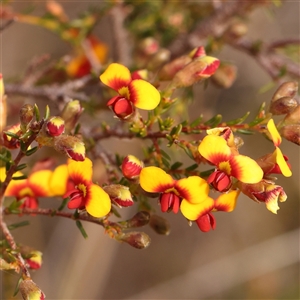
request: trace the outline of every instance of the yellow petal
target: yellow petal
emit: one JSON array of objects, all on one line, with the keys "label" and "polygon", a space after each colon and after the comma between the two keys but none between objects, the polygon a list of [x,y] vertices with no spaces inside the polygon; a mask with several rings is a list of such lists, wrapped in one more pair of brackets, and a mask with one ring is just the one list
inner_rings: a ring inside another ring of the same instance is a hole
[{"label": "yellow petal", "polygon": [[160,101],[160,94],[156,88],[148,82],[141,79],[137,79],[132,81],[129,85],[129,100],[138,108],[146,110],[151,110],[157,107]]},{"label": "yellow petal", "polygon": [[88,194],[86,200],[86,209],[88,213],[94,217],[98,218],[106,216],[110,211],[111,209],[111,202],[109,196],[100,186],[93,184],[89,186],[88,190]]},{"label": "yellow petal", "polygon": [[90,159],[86,158],[85,159],[84,161],[78,161],[70,160],[68,164],[68,169],[69,175],[73,180],[75,184],[77,184],[86,181],[91,181],[92,177],[92,163]]},{"label": "yellow petal", "polygon": [[181,179],[176,182],[175,184],[175,188],[178,192],[180,196],[181,197],[194,204],[196,203],[200,203],[206,199],[208,195],[209,191],[209,186],[205,180],[198,176],[189,176],[191,177]]},{"label": "yellow petal", "polygon": [[54,170],[50,179],[50,188],[53,194],[53,195],[57,196],[64,195],[66,192],[67,186],[67,182],[69,177],[68,166],[65,164],[59,166]]},{"label": "yellow petal", "polygon": [[160,193],[165,191],[170,188],[174,187],[174,182],[175,182],[173,178],[163,170],[157,167],[151,166],[152,167],[147,167],[143,168],[140,174],[140,184],[143,189],[147,192],[154,193]]},{"label": "yellow petal", "polygon": [[277,163],[282,173],[285,177],[289,177],[293,174],[292,173],[286,161],[283,156],[282,152],[281,152],[280,148],[276,147],[275,154],[276,159],[276,163]]},{"label": "yellow petal", "polygon": [[52,171],[50,170],[41,170],[31,174],[28,178],[28,182],[36,197],[43,196],[41,197],[46,197],[53,196],[53,194],[50,188],[50,179],[52,175]]},{"label": "yellow petal", "polygon": [[235,209],[238,197],[240,193],[240,191],[236,190],[232,190],[227,193],[221,194],[215,201],[215,209],[219,211],[231,212],[232,211]]},{"label": "yellow petal", "polygon": [[208,197],[201,202],[202,203],[192,204],[184,199],[182,200],[181,204],[180,209],[182,213],[185,217],[186,218],[192,221],[196,220],[202,215],[209,212],[213,209],[214,205],[214,201],[212,198]]},{"label": "yellow petal", "polygon": [[5,167],[0,167],[0,182],[4,182],[6,177],[6,171]]},{"label": "yellow petal", "polygon": [[270,119],[267,124],[267,127],[271,136],[272,139],[275,146],[279,146],[280,145],[282,140],[280,135],[276,127],[273,119]]},{"label": "yellow petal", "polygon": [[228,161],[231,156],[231,151],[225,139],[219,136],[215,135],[208,135],[203,139],[198,148],[199,151],[202,156],[209,161],[214,164],[218,166],[219,163],[226,161]]},{"label": "yellow petal", "polygon": [[231,175],[233,176],[242,182],[251,184],[258,183],[263,177],[263,171],[256,161],[255,161],[249,157],[242,155],[235,155],[237,156],[233,156],[230,160],[231,170]]},{"label": "yellow petal", "polygon": [[123,87],[127,86],[131,81],[131,76],[130,72],[128,68],[120,64],[116,63],[111,63],[108,67],[103,74],[99,77],[102,82],[106,85],[117,91]]}]

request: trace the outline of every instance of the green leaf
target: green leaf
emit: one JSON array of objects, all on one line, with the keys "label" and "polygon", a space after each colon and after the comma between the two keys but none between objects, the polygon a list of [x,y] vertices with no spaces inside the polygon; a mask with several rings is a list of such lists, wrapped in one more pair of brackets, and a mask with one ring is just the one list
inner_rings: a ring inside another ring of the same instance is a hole
[{"label": "green leaf", "polygon": [[276,82],[273,81],[269,82],[261,87],[260,88],[258,91],[259,94],[262,94],[267,92],[272,89],[275,85],[275,83]]},{"label": "green leaf", "polygon": [[201,172],[200,173],[200,177],[204,178],[208,177],[211,173],[213,173],[215,169],[211,169]]},{"label": "green leaf", "polygon": [[34,104],[34,113],[36,121],[39,122],[40,120],[40,112],[38,107],[37,104]]},{"label": "green leaf", "polygon": [[244,129],[238,129],[236,132],[247,135],[251,135],[255,133],[254,132],[250,130]]},{"label": "green leaf", "polygon": [[213,128],[220,124],[222,120],[222,115],[218,114],[216,115],[207,121],[203,123]]},{"label": "green leaf", "polygon": [[171,158],[165,151],[161,149],[162,150],[160,150],[163,157],[168,160],[171,160]]},{"label": "green leaf", "polygon": [[16,167],[16,171],[19,171],[25,169],[27,166],[27,164],[21,164]]},{"label": "green leaf", "polygon": [[10,137],[14,138],[18,140],[19,138],[20,137],[16,134],[12,132],[8,131],[3,131],[3,133]]},{"label": "green leaf", "polygon": [[8,224],[8,229],[11,230],[21,227],[29,225],[31,223],[28,221],[21,221],[23,222],[16,223],[9,225]]},{"label": "green leaf", "polygon": [[68,197],[66,198],[64,198],[61,204],[58,209],[58,211],[60,211],[64,209],[70,198]]},{"label": "green leaf", "polygon": [[11,163],[10,159],[9,159],[5,156],[1,154],[0,155],[0,160],[1,160],[7,163]]},{"label": "green leaf", "polygon": [[81,124],[77,124],[74,131],[74,135],[77,135],[79,133],[81,126]]},{"label": "green leaf", "polygon": [[16,285],[15,290],[13,296],[14,298],[19,292],[19,286],[22,281],[23,281],[22,276],[21,276],[18,281]]},{"label": "green leaf", "polygon": [[180,162],[175,162],[175,163],[171,165],[170,169],[173,170],[175,170],[179,168],[184,164]]},{"label": "green leaf", "polygon": [[192,128],[197,126],[202,122],[203,116],[204,115],[200,115],[198,118],[193,121],[190,125],[191,128],[192,126]]},{"label": "green leaf", "polygon": [[36,147],[34,147],[26,151],[25,155],[28,156],[29,156],[35,153],[38,149],[37,145]]},{"label": "green leaf", "polygon": [[170,163],[169,162],[166,158],[162,157],[162,161],[165,167],[169,169],[170,167]]},{"label": "green leaf", "polygon": [[13,176],[12,179],[15,180],[20,180],[27,179],[27,176],[26,175],[23,175],[19,176]]},{"label": "green leaf", "polygon": [[189,172],[190,171],[191,171],[195,170],[198,166],[198,164],[194,164],[190,166],[185,169],[185,170]]},{"label": "green leaf", "polygon": [[82,223],[78,220],[76,220],[76,224],[80,231],[82,235],[85,239],[89,237],[88,236],[82,225]]},{"label": "green leaf", "polygon": [[255,126],[259,124],[265,120],[265,118],[258,118],[249,123],[249,127],[251,127]]},{"label": "green leaf", "polygon": [[50,115],[50,109],[48,105],[46,105],[44,119],[47,120],[49,119]]},{"label": "green leaf", "polygon": [[239,118],[236,119],[228,122],[226,122],[228,126],[229,125],[235,125],[243,123],[250,114],[250,112],[246,112],[246,113],[243,117]]}]

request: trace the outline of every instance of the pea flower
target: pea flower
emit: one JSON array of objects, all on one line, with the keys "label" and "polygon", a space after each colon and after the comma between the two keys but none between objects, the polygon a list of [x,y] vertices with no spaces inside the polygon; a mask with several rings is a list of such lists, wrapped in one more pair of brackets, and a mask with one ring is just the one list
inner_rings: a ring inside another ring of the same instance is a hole
[{"label": "pea flower", "polygon": [[201,231],[206,232],[211,229],[215,229],[216,223],[214,216],[210,213],[213,212],[220,211],[229,212],[233,211],[236,207],[237,199],[241,191],[236,190],[232,190],[227,193],[222,194],[215,200],[209,197],[210,198],[206,200],[207,204],[205,211],[203,207],[202,203],[198,203],[194,204],[187,202],[183,202],[181,205],[181,209],[184,216],[188,219],[192,221],[196,221],[198,226]]},{"label": "pea flower", "polygon": [[184,215],[185,215],[190,207],[187,203],[195,204],[199,204],[198,208],[201,207],[201,211],[205,212],[212,207],[212,199],[208,197],[209,187],[205,180],[197,176],[190,176],[190,177],[177,180],[174,179],[163,170],[157,167],[152,166],[143,168],[140,174],[140,185],[146,192],[155,193],[161,193],[159,198],[162,212],[167,212],[172,211],[176,214],[180,209]]},{"label": "pea flower", "polygon": [[287,163],[288,159],[287,157],[283,155],[279,147],[282,141],[281,137],[276,127],[273,119],[270,119],[267,124],[267,126],[268,132],[273,142],[275,147],[275,151],[273,153],[269,154],[266,155],[259,159],[258,162],[265,174],[275,173],[279,174],[283,174],[285,177],[289,177],[293,174],[292,173],[290,169],[290,165]]},{"label": "pea flower", "polygon": [[278,205],[278,200],[281,202],[286,202],[287,196],[285,192],[281,186],[275,185],[273,181],[264,179],[258,183],[254,184],[244,184],[240,182],[238,184],[238,188],[246,195],[253,200],[257,202],[263,202],[266,204],[266,208],[273,213],[277,214],[278,209],[280,209]]},{"label": "pea flower", "polygon": [[100,218],[106,215],[110,212],[111,207],[111,203],[109,195],[99,186],[92,182],[92,163],[90,159],[86,158],[83,162],[69,160],[68,165],[68,169],[69,175],[73,182],[75,186],[75,188],[68,191],[63,197],[65,198],[70,197],[70,200],[67,205],[69,209],[86,209],[87,212],[94,217]]},{"label": "pea flower", "polygon": [[[23,201],[21,207],[24,207],[34,209],[38,208],[38,197],[48,197],[53,196],[52,192],[49,187],[49,180],[51,176],[52,172],[51,170],[40,170],[30,174],[27,179],[17,180],[12,180],[9,184],[5,192],[5,196],[15,196],[18,201]],[[24,175],[20,172],[16,172],[13,176],[19,176]]]},{"label": "pea flower", "polygon": [[100,76],[100,80],[106,85],[118,92],[118,96],[113,97],[108,101],[107,105],[112,107],[112,109],[118,118],[122,119],[126,119],[132,116],[135,111],[135,107],[146,110],[151,110],[157,107],[160,101],[160,94],[156,88],[148,82],[142,79],[133,79],[128,68],[122,65],[115,63],[111,63],[108,67],[104,73]]},{"label": "pea flower", "polygon": [[[216,170],[209,176],[207,181],[217,190],[221,192],[228,191],[232,184],[232,177],[234,177],[240,181],[246,183],[257,183],[263,178],[263,172],[259,165],[254,160],[249,157],[239,154],[233,142],[233,136],[231,131],[226,130],[226,136],[221,136],[212,132],[203,139],[198,148],[199,151],[202,156],[211,163],[216,166]],[[228,135],[228,142],[226,139]]]}]

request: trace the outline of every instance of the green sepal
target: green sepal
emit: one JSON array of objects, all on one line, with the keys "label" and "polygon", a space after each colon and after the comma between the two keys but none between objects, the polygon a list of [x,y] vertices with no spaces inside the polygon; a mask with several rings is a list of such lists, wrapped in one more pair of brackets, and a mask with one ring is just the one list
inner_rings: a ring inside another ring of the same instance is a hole
[{"label": "green sepal", "polygon": [[21,276],[18,281],[16,285],[15,290],[13,296],[14,298],[19,292],[19,286],[22,281],[23,281],[22,276]]},{"label": "green sepal", "polygon": [[58,209],[58,211],[60,211],[64,209],[66,205],[70,198],[68,197],[66,198],[64,198],[61,204]]}]

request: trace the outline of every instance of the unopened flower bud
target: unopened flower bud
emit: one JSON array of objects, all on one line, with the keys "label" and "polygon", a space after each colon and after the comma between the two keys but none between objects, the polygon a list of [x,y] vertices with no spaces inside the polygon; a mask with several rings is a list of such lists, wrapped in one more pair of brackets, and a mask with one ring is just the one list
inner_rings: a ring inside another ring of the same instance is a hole
[{"label": "unopened flower bud", "polygon": [[205,56],[206,56],[206,52],[204,47],[202,46],[200,46],[192,50],[189,54],[189,56],[193,59],[199,58]]},{"label": "unopened flower bud", "polygon": [[157,233],[163,235],[169,235],[170,231],[170,225],[168,221],[164,218],[154,214],[152,216],[151,214],[150,222],[149,224],[152,229]]},{"label": "unopened flower bud", "polygon": [[294,124],[296,125],[293,124],[284,126],[280,129],[280,133],[285,139],[294,143],[298,145],[300,145],[300,125]]},{"label": "unopened flower bud", "polygon": [[39,269],[41,267],[42,263],[42,252],[34,250],[35,251],[31,251],[28,255],[28,258],[25,258],[25,260],[28,265],[30,269]]},{"label": "unopened flower bud", "polygon": [[20,127],[22,131],[22,132],[26,132],[28,127],[33,119],[34,115],[34,108],[33,106],[29,104],[24,104],[20,110]]},{"label": "unopened flower bud", "polygon": [[287,114],[291,112],[296,108],[298,104],[296,100],[294,98],[288,97],[282,97],[275,101],[272,101],[270,105],[269,111],[274,115],[278,115]]},{"label": "unopened flower bud", "polygon": [[64,121],[61,117],[55,116],[54,116],[47,121],[46,126],[46,130],[49,135],[55,137],[53,136],[58,136],[62,134],[63,133],[65,128]]},{"label": "unopened flower bud", "polygon": [[288,114],[287,114],[282,123],[283,123],[283,126],[288,125],[300,125],[300,105],[298,105],[293,111]]},{"label": "unopened flower bud", "polygon": [[142,79],[147,81],[149,76],[147,75],[149,75],[148,70],[144,69],[140,70],[137,70],[133,72],[132,72],[131,76],[132,80],[138,79]]},{"label": "unopened flower bud", "polygon": [[147,37],[140,42],[138,46],[139,50],[144,54],[148,56],[155,54],[159,49],[159,44],[157,40],[152,37]]},{"label": "unopened flower bud", "polygon": [[220,66],[216,71],[211,78],[212,78],[213,82],[220,87],[225,88],[230,88],[234,82],[236,78],[237,73],[237,69],[234,65],[226,63],[227,64],[221,64]]},{"label": "unopened flower bud", "polygon": [[112,201],[113,202],[122,207],[126,207],[131,206],[134,204],[129,188],[126,186],[125,186],[118,184],[113,184],[103,187],[104,190],[109,196]]},{"label": "unopened flower bud", "polygon": [[169,50],[164,48],[162,48],[158,50],[150,60],[148,63],[147,68],[147,69],[151,70],[155,70],[164,64],[168,61],[169,61],[171,54]]},{"label": "unopened flower bud", "polygon": [[185,55],[179,57],[164,65],[158,75],[161,80],[172,80],[176,73],[193,60],[192,59],[189,55]]},{"label": "unopened flower bud", "polygon": [[66,133],[70,133],[74,128],[83,110],[78,100],[74,100],[67,103],[64,108],[60,115],[60,116],[65,122],[65,131]]},{"label": "unopened flower bud", "polygon": [[297,94],[298,88],[298,84],[296,81],[292,81],[290,82],[286,82],[280,85],[279,87],[274,94],[272,98],[271,102],[273,102],[281,98],[286,97],[293,97]]},{"label": "unopened flower bud", "polygon": [[10,132],[15,134],[18,135],[21,133],[20,125],[19,123],[12,126],[8,127],[3,131],[6,131],[2,133],[3,143],[4,146],[9,149],[16,149],[20,147],[20,143],[19,140],[6,134],[5,132]]},{"label": "unopened flower bud", "polygon": [[139,159],[132,155],[127,155],[124,159],[122,163],[122,172],[124,176],[125,177],[132,180],[136,179],[139,175],[144,166],[143,162],[139,160]]},{"label": "unopened flower bud", "polygon": [[140,211],[134,215],[131,219],[124,221],[118,223],[123,227],[121,228],[135,228],[144,226],[148,224],[150,220],[150,215],[148,212],[144,211]]},{"label": "unopened flower bud", "polygon": [[192,85],[198,81],[202,79],[204,79],[208,78],[215,73],[220,64],[220,61],[216,58],[208,56],[203,56],[205,57],[198,58],[187,65],[175,75],[173,81],[173,85],[177,87],[187,87]]},{"label": "unopened flower bud", "polygon": [[146,233],[142,232],[130,232],[124,234],[124,233],[119,236],[118,235],[118,240],[127,243],[131,246],[138,249],[142,249],[147,248],[150,244],[151,240],[149,236]]},{"label": "unopened flower bud", "polygon": [[248,28],[246,24],[244,22],[238,21],[234,21],[230,26],[227,31],[226,33],[230,35],[231,38],[235,38],[235,39],[239,38],[243,36],[248,32]]},{"label": "unopened flower bud", "polygon": [[76,161],[84,161],[85,159],[85,146],[83,142],[78,138],[74,136],[62,135],[59,136],[54,139],[54,147],[57,151],[65,154],[70,158]]},{"label": "unopened flower bud", "polygon": [[30,279],[26,279],[20,282],[19,289],[21,293],[24,300],[43,300],[45,299],[45,295],[39,287]]}]

